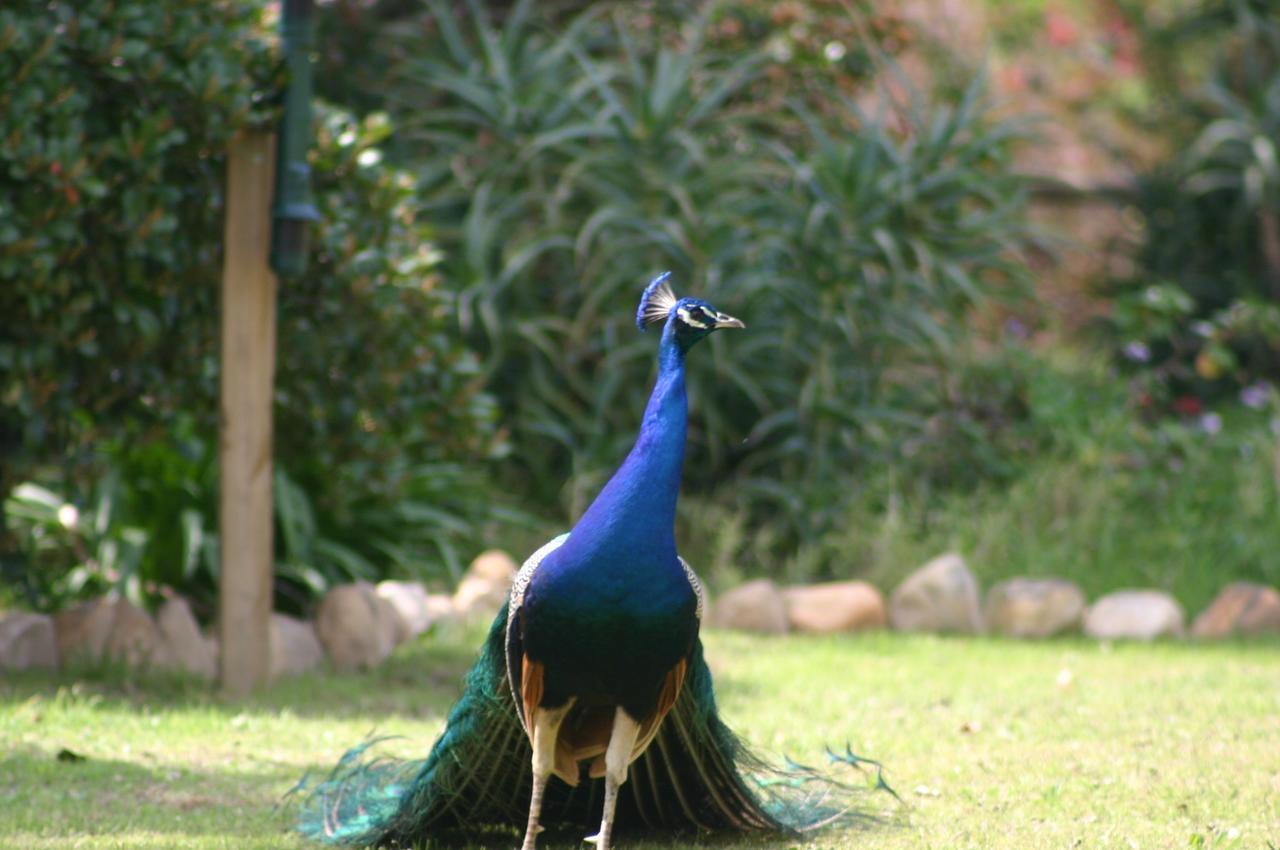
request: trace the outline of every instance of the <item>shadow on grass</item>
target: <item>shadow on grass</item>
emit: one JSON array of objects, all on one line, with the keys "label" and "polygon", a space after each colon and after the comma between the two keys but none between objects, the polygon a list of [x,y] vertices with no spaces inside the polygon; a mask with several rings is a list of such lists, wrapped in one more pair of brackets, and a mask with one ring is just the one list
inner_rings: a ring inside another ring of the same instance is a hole
[{"label": "shadow on grass", "polygon": [[[462,690],[462,677],[475,661],[484,638],[483,630],[476,628],[425,635],[400,647],[385,663],[370,671],[342,672],[325,667],[309,674],[280,680],[244,700],[223,696],[215,685],[189,676],[132,670],[120,665],[74,666],[55,673],[45,671],[9,672],[0,681],[0,705],[54,697],[67,689],[105,705],[130,710],[201,707],[232,716],[246,711],[272,713],[288,711],[300,717],[327,719],[411,720],[441,720]],[[900,655],[914,657],[923,644],[968,645],[978,656],[1052,649],[1063,652],[1098,653],[1160,652],[1272,659],[1280,648],[1280,635],[1218,641],[1102,642],[1077,635],[1033,642],[997,636],[946,636],[881,632],[850,635],[763,637],[712,631],[709,650],[717,694],[722,698],[765,699],[769,690],[759,677],[744,675],[742,663],[734,671],[721,670],[716,657],[796,650],[841,651],[853,647],[882,661]]]},{"label": "shadow on grass", "polygon": [[[265,836],[291,834],[298,801],[286,798],[282,790],[297,780],[295,767],[266,765],[221,768],[162,765],[150,767],[122,759],[93,757],[63,758],[53,750],[24,747],[0,756],[0,818],[7,834],[71,838],[78,835],[124,836],[142,828],[153,839],[160,836],[214,836],[221,840],[260,842]],[[620,824],[618,834],[629,850],[695,846],[773,848],[795,847],[797,838],[771,835],[711,835],[680,833],[646,835]],[[511,846],[520,838],[514,828],[494,828],[487,834],[450,835],[432,847]],[[582,836],[595,830],[595,822],[549,830],[540,847],[581,847]],[[859,830],[894,829],[906,826],[906,818],[872,817],[852,819],[842,828]]]},{"label": "shadow on grass", "polygon": [[292,822],[290,810],[267,803],[279,797],[279,788],[294,778],[287,767],[220,768],[161,765],[151,768],[132,761],[68,755],[25,746],[0,756],[0,820],[9,834],[28,832],[35,835],[110,834],[124,832],[145,822],[153,830],[158,824],[175,834],[260,837],[265,833],[286,831]]},{"label": "shadow on grass", "polygon": [[247,698],[237,700],[220,694],[216,685],[188,675],[134,670],[120,664],[73,665],[59,672],[35,671],[7,674],[0,682],[0,704],[26,701],[34,697],[51,697],[67,687],[102,704],[137,709],[202,707],[234,715],[246,711],[278,712],[287,710],[298,716],[339,719],[422,719],[442,716],[461,692],[463,676],[478,656],[482,635],[469,633],[425,636],[400,647],[387,661],[370,671],[344,672],[325,667],[307,674],[279,680]]},{"label": "shadow on grass", "polygon": [[[126,842],[133,833],[146,834],[148,847],[157,840],[178,842],[181,837],[215,837],[221,846],[257,846],[290,835],[296,810],[292,802],[282,799],[280,789],[296,779],[291,768],[255,767],[232,768],[148,766],[117,758],[61,758],[52,750],[23,747],[0,756],[0,819],[7,835],[73,840],[78,836],[110,836]],[[722,847],[783,848],[796,846],[796,838],[772,836],[716,836],[681,834],[642,836],[620,824],[619,836],[628,850],[642,850],[678,847]],[[455,837],[431,846],[513,846],[520,839],[515,829],[494,829],[489,833]],[[580,847],[583,834],[594,832],[595,822],[549,832],[540,842],[542,848]],[[867,821],[848,825],[854,828],[893,828],[903,825],[885,820]],[[319,846],[295,837],[282,846]]]}]

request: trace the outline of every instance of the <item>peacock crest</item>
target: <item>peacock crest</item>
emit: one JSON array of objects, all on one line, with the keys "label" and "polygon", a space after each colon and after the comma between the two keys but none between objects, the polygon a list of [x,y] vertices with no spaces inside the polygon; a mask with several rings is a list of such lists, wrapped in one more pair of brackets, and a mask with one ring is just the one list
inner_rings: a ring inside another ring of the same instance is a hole
[{"label": "peacock crest", "polygon": [[636,315],[636,326],[643,332],[648,325],[666,321],[678,300],[670,284],[671,271],[661,274],[648,284],[643,292]]}]

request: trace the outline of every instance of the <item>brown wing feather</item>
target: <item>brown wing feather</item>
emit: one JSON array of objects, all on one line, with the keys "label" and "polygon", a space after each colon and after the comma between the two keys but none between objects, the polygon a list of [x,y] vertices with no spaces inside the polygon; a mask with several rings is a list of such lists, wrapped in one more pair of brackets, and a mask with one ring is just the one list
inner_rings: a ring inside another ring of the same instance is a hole
[{"label": "brown wing feather", "polygon": [[525,653],[522,657],[521,674],[521,700],[524,716],[524,725],[531,744],[535,725],[534,717],[542,698],[544,689],[544,668],[542,664],[531,660]]},{"label": "brown wing feather", "polygon": [[650,744],[663,720],[677,701],[684,684],[688,668],[687,660],[681,659],[667,674],[653,715],[643,720],[637,741],[632,754],[632,760],[638,758]]}]

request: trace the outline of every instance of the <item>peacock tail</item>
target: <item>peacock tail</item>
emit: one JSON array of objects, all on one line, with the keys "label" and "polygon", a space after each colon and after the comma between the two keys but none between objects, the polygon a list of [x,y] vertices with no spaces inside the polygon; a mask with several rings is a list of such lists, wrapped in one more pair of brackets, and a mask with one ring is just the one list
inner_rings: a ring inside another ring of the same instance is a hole
[{"label": "peacock tail", "polygon": [[[373,757],[371,740],[349,751],[329,774],[316,783],[305,778],[294,791],[302,794],[298,828],[305,835],[334,845],[412,847],[428,843],[458,844],[491,833],[516,835],[524,823],[531,789],[529,741],[520,723],[508,681],[504,653],[507,612],[505,605],[492,625],[479,659],[465,678],[464,691],[448,715],[446,728],[424,761]],[[876,819],[858,807],[859,796],[870,787],[893,793],[885,783],[877,764],[848,752],[830,757],[851,766],[875,768],[873,783],[847,784],[815,769],[789,762],[782,768],[755,756],[721,720],[716,709],[711,676],[698,640],[691,655],[685,686],[650,747],[632,764],[629,781],[620,789],[618,830],[649,835],[698,832],[796,834],[824,826]],[[579,830],[600,815],[604,782],[585,778],[574,788],[555,780],[546,788],[542,824],[550,830]]]}]

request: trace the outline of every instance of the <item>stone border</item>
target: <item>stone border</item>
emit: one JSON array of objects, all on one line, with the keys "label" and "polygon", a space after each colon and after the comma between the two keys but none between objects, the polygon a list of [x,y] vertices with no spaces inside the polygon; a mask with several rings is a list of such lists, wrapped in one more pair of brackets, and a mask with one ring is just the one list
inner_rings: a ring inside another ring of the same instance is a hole
[{"label": "stone border", "polygon": [[[887,606],[878,589],[860,580],[793,587],[779,587],[769,580],[753,580],[726,592],[713,602],[707,621],[712,626],[766,634],[855,632],[888,627],[896,631],[965,634],[988,633],[1023,639],[1041,639],[1078,632],[1093,638],[1147,640],[1188,635],[1182,606],[1169,593],[1154,589],[1123,589],[1104,595],[1090,605],[1081,589],[1069,580],[1053,577],[1018,577],[994,584],[983,599],[978,582],[960,555],[946,552],[912,572],[891,592]],[[1280,633],[1280,591],[1261,584],[1238,582],[1228,585],[1195,620],[1188,633],[1195,639],[1210,639]]]},{"label": "stone border", "polygon": [[[1119,589],[1088,604],[1079,586],[1062,578],[1020,577],[993,584],[982,601],[978,582],[960,555],[947,552],[915,570],[892,591],[887,602],[877,587],[860,580],[782,587],[767,579],[752,580],[726,592],[711,604],[705,620],[709,626],[764,634],[807,633],[851,633],[888,628],[906,632],[974,634],[989,633],[1036,640],[1074,632],[1098,639],[1219,638],[1280,633],[1280,592],[1269,586],[1246,582],[1228,584],[1187,630],[1183,609],[1170,594],[1154,589]],[[421,583],[404,581],[362,582],[334,587],[318,603],[314,622],[276,613],[271,615],[271,678],[305,673],[328,661],[335,669],[367,669],[381,663],[398,645],[443,623],[488,621],[505,602],[518,566],[506,552],[492,549],[475,558],[452,595],[432,593]],[[124,598],[109,596],[82,604],[53,616],[21,612],[0,612],[0,670],[59,669],[72,660],[123,662],[135,667],[180,671],[211,681],[217,674],[218,641],[201,631],[186,599],[168,598],[153,617]]]}]

